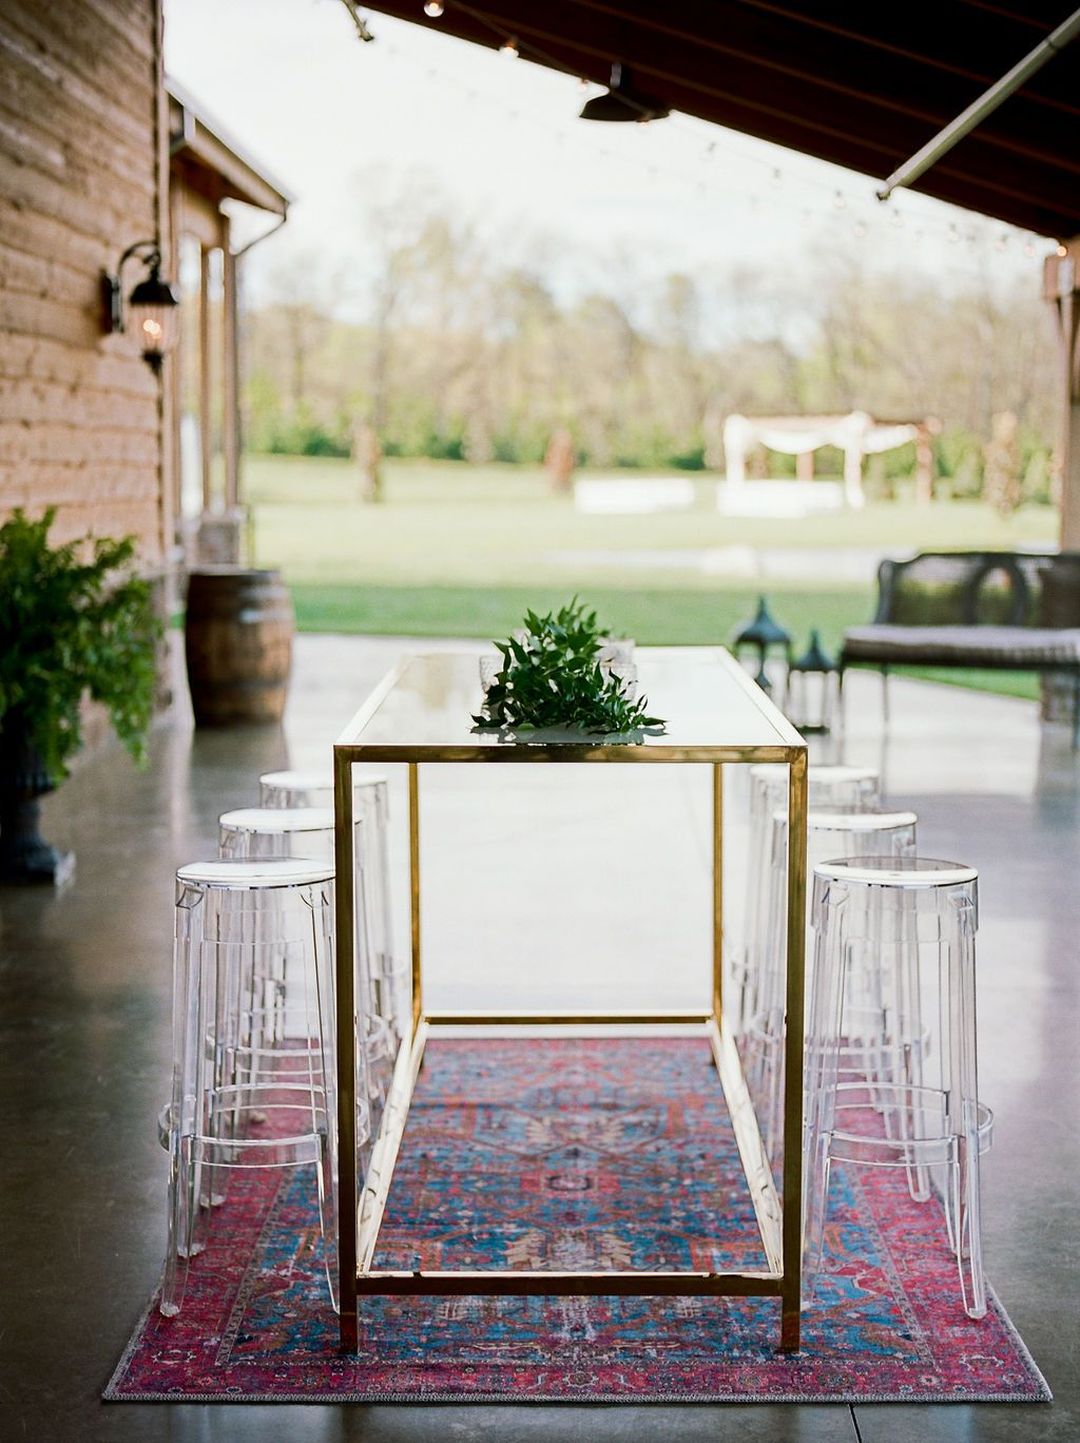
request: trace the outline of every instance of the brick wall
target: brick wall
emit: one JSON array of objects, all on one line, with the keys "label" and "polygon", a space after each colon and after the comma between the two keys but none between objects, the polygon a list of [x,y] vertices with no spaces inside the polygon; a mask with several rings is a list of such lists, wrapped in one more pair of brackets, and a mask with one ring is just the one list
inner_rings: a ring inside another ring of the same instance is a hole
[{"label": "brick wall", "polygon": [[[113,269],[127,244],[161,233],[163,161],[158,0],[5,0],[0,7],[0,518],[19,505],[35,513],[54,503],[60,510],[53,537],[136,533],[145,566],[152,569],[162,558],[164,465],[162,385],[139,355],[132,336],[101,334],[100,271]],[[133,263],[125,272],[125,292],[145,273]]]}]

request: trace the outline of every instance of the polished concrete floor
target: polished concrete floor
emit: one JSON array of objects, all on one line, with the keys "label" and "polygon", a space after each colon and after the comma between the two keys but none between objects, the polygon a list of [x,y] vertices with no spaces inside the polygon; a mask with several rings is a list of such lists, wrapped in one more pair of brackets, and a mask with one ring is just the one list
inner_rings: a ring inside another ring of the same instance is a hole
[{"label": "polished concrete floor", "polygon": [[[1054,1406],[832,1407],[309,1407],[102,1405],[98,1395],[158,1276],[164,1236],[165,1159],[156,1142],[155,1116],[168,1082],[173,869],[213,851],[218,812],[256,799],[257,771],[316,760],[395,652],[394,643],[308,637],[302,640],[285,727],[196,734],[182,711],[154,734],[152,768],[137,774],[116,748],[87,761],[45,807],[48,835],[78,852],[77,878],[63,892],[0,890],[0,1123],[4,1135],[0,1201],[0,1440],[42,1440],[366,1440],[753,1439],[902,1443],[941,1440],[1080,1440],[1080,1025],[1080,766],[1062,735],[1041,735],[1029,705],[916,683],[894,684],[893,724],[884,738],[877,678],[853,678],[845,758],[881,765],[889,795],[919,811],[922,851],[973,862],[981,869],[980,1028],[982,1094],[997,1112],[996,1142],[987,1167],[984,1214],[988,1273],[1057,1395]],[[662,980],[673,1006],[703,977],[707,896],[705,788],[691,770],[671,787],[669,769],[635,768],[631,785],[616,768],[561,789],[548,768],[484,769],[484,781],[450,770],[425,793],[426,932],[436,999],[539,1002],[563,989],[572,971],[593,1002],[616,996],[644,1005]],[[542,867],[524,882],[502,864],[508,847]],[[566,962],[570,944],[596,959],[586,984]],[[543,926],[514,928],[524,905]],[[668,907],[658,927],[655,899]]]}]

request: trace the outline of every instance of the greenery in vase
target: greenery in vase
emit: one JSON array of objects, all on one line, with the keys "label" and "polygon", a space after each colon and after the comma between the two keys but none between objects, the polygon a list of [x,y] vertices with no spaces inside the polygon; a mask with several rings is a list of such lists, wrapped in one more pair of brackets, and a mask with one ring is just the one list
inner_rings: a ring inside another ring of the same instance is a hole
[{"label": "greenery in vase", "polygon": [[546,729],[577,730],[591,734],[621,734],[663,731],[664,721],[647,713],[647,699],[627,697],[622,679],[601,666],[600,656],[604,635],[594,613],[576,598],[556,612],[538,616],[533,611],[526,612],[524,633],[495,644],[502,657],[502,666],[487,689],[484,712],[473,717],[478,727],[519,731]]},{"label": "greenery in vase", "polygon": [[135,539],[86,538],[52,548],[47,536],[56,514],[52,508],[36,521],[17,509],[0,529],[0,730],[17,720],[54,783],[67,776],[68,760],[81,743],[81,703],[84,692],[104,705],[117,735],[136,761],[143,761],[156,688],[156,645],[163,629],[154,611],[150,584],[128,570],[135,554]]}]

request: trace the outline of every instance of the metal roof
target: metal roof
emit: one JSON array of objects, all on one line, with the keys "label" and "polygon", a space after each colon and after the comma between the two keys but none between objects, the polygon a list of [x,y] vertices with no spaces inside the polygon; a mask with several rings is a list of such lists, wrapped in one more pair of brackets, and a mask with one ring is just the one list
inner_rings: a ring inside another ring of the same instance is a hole
[{"label": "metal roof", "polygon": [[[883,180],[1048,35],[1075,9],[1075,0],[948,0],[869,4],[840,0],[544,0],[447,0],[441,17],[425,18],[422,0],[374,0],[371,8],[494,48],[513,36],[523,57],[607,85],[613,61],[630,69],[636,89],[671,108]],[[1080,43],[1065,48],[916,182],[918,191],[1038,233],[1065,239],[1080,233]]]}]

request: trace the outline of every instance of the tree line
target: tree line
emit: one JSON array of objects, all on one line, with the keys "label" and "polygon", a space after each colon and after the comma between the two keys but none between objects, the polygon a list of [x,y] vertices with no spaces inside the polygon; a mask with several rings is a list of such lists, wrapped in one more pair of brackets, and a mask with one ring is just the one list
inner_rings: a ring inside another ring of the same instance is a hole
[{"label": "tree line", "polygon": [[[357,320],[336,315],[318,258],[296,254],[271,277],[260,305],[245,317],[244,403],[246,445],[256,451],[335,455],[352,454],[360,427],[374,433],[383,454],[483,461],[538,462],[555,432],[569,432],[580,463],[603,467],[723,468],[717,434],[724,415],[844,412],[857,408],[890,420],[936,418],[936,466],[956,494],[980,494],[987,479],[1017,500],[1048,496],[1054,415],[1054,336],[1037,286],[1029,281],[1002,289],[989,266],[974,265],[968,285],[946,288],[923,275],[883,273],[859,263],[857,256],[821,255],[785,273],[751,263],[726,271],[645,278],[626,251],[614,257],[601,285],[568,291],[558,283],[551,250],[540,244],[525,262],[482,240],[472,226],[430,201],[419,205],[398,196],[370,208],[361,235],[363,304]],[[912,447],[873,462],[872,482],[910,473],[915,460]],[[1003,416],[1012,416],[1012,461],[993,450]],[[762,457],[757,464],[776,475],[793,466],[793,458]],[[839,470],[840,457],[819,457],[822,474]],[[1014,473],[1006,484],[993,481],[1003,466]]]}]

